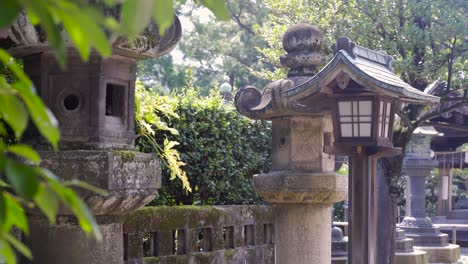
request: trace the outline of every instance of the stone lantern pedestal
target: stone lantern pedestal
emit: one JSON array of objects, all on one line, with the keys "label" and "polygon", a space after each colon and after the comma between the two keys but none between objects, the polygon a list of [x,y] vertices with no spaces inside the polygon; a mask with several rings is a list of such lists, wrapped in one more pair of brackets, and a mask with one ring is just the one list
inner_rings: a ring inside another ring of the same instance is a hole
[{"label": "stone lantern pedestal", "polygon": [[273,203],[276,209],[276,263],[331,263],[331,216],[330,212],[333,202],[344,200],[347,194],[347,176],[334,173],[334,156],[322,152],[324,134],[331,131],[331,121],[329,117],[323,116],[315,117],[297,117],[273,119],[273,171],[269,173],[254,176],[255,190],[261,195],[263,200]]},{"label": "stone lantern pedestal", "polygon": [[404,169],[408,177],[408,184],[409,196],[407,202],[407,214],[399,226],[406,234],[406,236],[414,240],[415,249],[426,251],[429,256],[429,263],[453,263],[459,260],[460,254],[460,250],[459,245],[448,244],[448,235],[440,232],[439,228],[434,226],[426,214],[425,207],[425,186],[426,178],[437,165],[437,162],[430,157],[430,138],[438,133],[432,128],[422,127],[415,131],[405,154]]},{"label": "stone lantern pedestal", "polygon": [[[103,237],[102,241],[98,242],[86,236],[79,226],[76,217],[66,208],[59,207],[56,224],[50,225],[48,221],[39,211],[29,211],[30,236],[24,237],[34,256],[33,263],[62,264],[101,264],[105,263],[124,264],[122,221],[124,215],[141,207],[154,199],[161,184],[161,171],[159,161],[155,155],[137,152],[134,148],[134,97],[137,59],[161,56],[173,49],[181,36],[181,27],[177,18],[166,34],[139,46],[119,37],[113,40],[113,55],[108,58],[103,58],[92,52],[88,62],[83,62],[76,51],[70,45],[67,49],[67,62],[66,69],[60,68],[48,46],[47,40],[42,31],[31,24],[25,14],[21,13],[12,26],[6,40],[0,40],[0,44],[8,43],[12,55],[23,59],[25,71],[34,83],[37,92],[47,106],[54,114],[58,121],[61,134],[58,152],[53,151],[34,128],[28,128],[23,140],[38,149],[43,161],[41,165],[54,173],[63,180],[79,180],[105,190],[108,194],[103,196],[80,189],[75,190],[87,204],[96,218]],[[157,35],[156,25],[150,25],[144,33]],[[23,259],[22,263],[29,263]]]},{"label": "stone lantern pedestal", "polygon": [[254,119],[266,119],[272,121],[272,171],[266,174],[254,175],[255,190],[266,201],[272,203],[276,208],[276,225],[275,238],[276,263],[285,264],[289,263],[302,264],[331,264],[331,208],[333,203],[344,200],[347,196],[347,176],[334,173],[334,155],[329,154],[333,143],[333,131],[330,110],[326,96],[302,101],[303,98],[289,98],[285,93],[309,79],[316,71],[316,67],[322,63],[321,57],[322,33],[315,27],[300,23],[287,30],[283,39],[283,45],[287,54],[281,56],[281,63],[290,69],[288,78],[273,82],[266,86],[262,93],[253,87],[244,87],[236,94],[235,103],[240,113]]}]

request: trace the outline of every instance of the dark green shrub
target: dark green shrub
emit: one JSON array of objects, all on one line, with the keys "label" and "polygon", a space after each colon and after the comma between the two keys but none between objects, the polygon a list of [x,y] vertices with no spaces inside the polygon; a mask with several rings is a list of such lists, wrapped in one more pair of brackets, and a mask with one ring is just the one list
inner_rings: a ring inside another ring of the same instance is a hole
[{"label": "dark green shrub", "polygon": [[[161,118],[170,127],[178,130],[178,135],[169,132],[159,131],[155,136],[155,141],[161,144],[165,139],[181,143],[175,147],[179,152],[181,159],[186,165],[181,168],[185,170],[193,192],[188,192],[183,189],[181,181],[171,181],[168,167],[163,165],[163,186],[156,204],[172,205],[187,204],[252,204],[260,201],[253,189],[252,175],[270,170],[270,149],[271,127],[270,123],[263,121],[252,121],[240,115],[230,103],[225,103],[221,97],[213,94],[207,97],[201,97],[193,90],[189,90],[184,93],[170,97],[159,96],[170,105],[179,117],[162,116]],[[152,147],[147,140],[141,139],[137,144],[142,151],[152,151]]]}]

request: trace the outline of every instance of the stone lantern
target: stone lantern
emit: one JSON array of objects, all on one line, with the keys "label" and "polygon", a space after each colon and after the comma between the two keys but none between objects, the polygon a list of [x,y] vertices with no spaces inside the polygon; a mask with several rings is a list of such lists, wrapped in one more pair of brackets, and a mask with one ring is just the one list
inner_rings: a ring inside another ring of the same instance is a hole
[{"label": "stone lantern", "polygon": [[288,78],[271,83],[261,92],[252,87],[241,88],[236,95],[236,106],[240,113],[251,118],[272,120],[273,129],[272,150],[272,173],[254,176],[256,191],[266,200],[278,207],[277,214],[276,258],[279,263],[330,263],[330,246],[331,221],[329,211],[331,203],[344,200],[347,191],[346,178],[334,172],[334,153],[350,155],[351,175],[349,179],[351,221],[350,236],[351,241],[349,263],[359,264],[376,263],[377,256],[376,241],[376,215],[378,195],[375,184],[377,158],[397,154],[399,149],[394,149],[391,136],[395,102],[429,104],[438,103],[438,97],[429,96],[405,83],[394,74],[391,67],[391,57],[382,52],[375,51],[359,46],[346,37],[339,38],[333,47],[335,56],[318,73],[316,67],[321,63],[320,48],[323,40],[320,31],[312,26],[301,23],[288,29],[283,38],[283,46],[288,53],[281,57],[282,64],[290,69]]},{"label": "stone lantern", "polygon": [[333,203],[345,200],[347,193],[347,177],[334,173],[334,155],[327,153],[333,142],[331,111],[327,111],[327,103],[323,104],[316,100],[309,102],[307,97],[290,100],[286,93],[295,87],[306,82],[317,71],[316,67],[322,63],[320,51],[322,44],[322,34],[318,28],[302,23],[289,28],[283,37],[283,46],[288,53],[281,57],[282,64],[290,68],[288,78],[268,84],[262,93],[253,87],[242,87],[235,96],[235,104],[240,113],[254,119],[272,120],[272,171],[266,174],[254,175],[255,188],[265,201],[273,203],[276,208],[276,263],[315,264],[331,264],[331,208]]},{"label": "stone lantern", "polygon": [[[59,67],[48,45],[46,35],[38,28],[33,26],[25,13],[21,12],[4,38],[0,40],[0,45],[9,47],[9,52],[15,56],[23,59],[25,71],[32,80],[39,95],[58,120],[62,137],[59,146],[60,151],[54,152],[40,137],[36,130],[31,128],[25,133],[24,141],[34,144],[43,159],[42,166],[46,167],[65,180],[77,179],[91,184],[107,191],[108,195],[104,196],[80,190],[78,192],[88,205],[97,219],[103,238],[101,243],[89,239],[79,227],[76,218],[63,208],[59,210],[56,224],[51,226],[45,217],[35,211],[29,212],[30,235],[26,239],[34,255],[34,263],[48,263],[93,264],[110,263],[123,264],[124,260],[123,246],[125,242],[122,231],[123,215],[143,206],[154,199],[161,184],[161,175],[159,161],[154,154],[144,154],[134,150],[134,98],[137,60],[152,57],[160,57],[174,48],[181,36],[181,26],[177,17],[164,36],[159,36],[156,25],[152,24],[147,27],[144,34],[152,37],[144,38],[148,42],[140,45],[129,43],[123,37],[112,38],[113,54],[105,59],[95,53],[91,54],[88,62],[83,62],[74,48],[68,42],[67,53],[67,63],[65,71]],[[110,14],[116,14],[115,10],[108,10]]]},{"label": "stone lantern", "polygon": [[226,101],[232,101],[232,91],[233,89],[231,85],[227,82],[223,82],[219,87],[219,91],[221,95],[224,99]]},{"label": "stone lantern", "polygon": [[426,177],[430,175],[431,171],[438,165],[436,160],[432,159],[430,146],[431,140],[434,136],[441,135],[432,127],[419,127],[414,132],[405,154],[404,165],[404,170],[408,176],[407,185],[408,193],[406,211],[406,215],[398,227],[406,232],[406,236],[414,240],[415,249],[426,251],[429,256],[429,263],[453,263],[459,260],[460,254],[460,246],[449,243],[448,235],[440,232],[440,228],[433,225],[430,218],[428,218],[425,210],[426,200]]}]

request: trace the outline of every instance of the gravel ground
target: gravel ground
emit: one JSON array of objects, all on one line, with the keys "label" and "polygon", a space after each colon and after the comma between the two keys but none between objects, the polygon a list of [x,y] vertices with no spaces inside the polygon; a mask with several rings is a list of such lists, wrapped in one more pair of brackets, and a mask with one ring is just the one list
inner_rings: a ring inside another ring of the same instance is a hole
[{"label": "gravel ground", "polygon": [[459,262],[457,263],[462,264],[468,264],[468,248],[461,248],[461,257]]}]

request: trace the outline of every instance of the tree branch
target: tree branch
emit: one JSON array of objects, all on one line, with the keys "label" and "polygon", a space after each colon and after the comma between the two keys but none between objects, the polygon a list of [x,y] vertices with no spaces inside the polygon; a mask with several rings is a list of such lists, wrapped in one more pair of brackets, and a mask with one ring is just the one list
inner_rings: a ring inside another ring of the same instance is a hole
[{"label": "tree branch", "polygon": [[451,129],[451,130],[455,130],[459,131],[468,132],[468,127],[449,123],[435,122],[425,122],[421,125],[426,126],[431,126],[435,127]]},{"label": "tree branch", "polygon": [[424,115],[415,122],[413,126],[418,127],[422,124],[429,120],[440,116],[453,110],[468,104],[468,100],[466,97],[463,101],[456,103],[450,106],[443,109],[438,109],[438,111],[436,111],[430,112]]},{"label": "tree branch", "polygon": [[402,111],[400,107],[396,105],[395,110],[396,108],[395,112],[401,119],[406,126],[411,130],[413,130],[413,123],[412,125],[411,121],[406,113]]},{"label": "tree branch", "polygon": [[254,36],[256,36],[255,32],[249,26],[244,24],[241,20],[239,16],[230,11],[231,17],[236,21],[239,26],[240,27],[249,33]]}]

